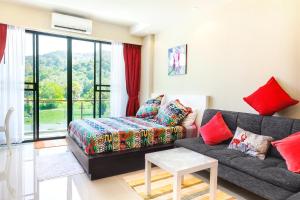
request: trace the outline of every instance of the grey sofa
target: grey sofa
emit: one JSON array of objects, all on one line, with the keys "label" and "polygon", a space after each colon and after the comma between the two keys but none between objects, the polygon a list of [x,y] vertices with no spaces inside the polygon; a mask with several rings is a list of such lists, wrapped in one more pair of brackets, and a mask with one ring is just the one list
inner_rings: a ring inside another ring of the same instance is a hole
[{"label": "grey sofa", "polygon": [[[175,141],[175,147],[184,147],[216,159],[219,161],[218,176],[232,183],[256,194],[264,198],[272,200],[300,200],[300,175],[288,171],[285,162],[277,150],[273,147],[271,147],[265,160],[261,160],[247,155],[239,151],[227,149],[227,147],[230,141],[227,141],[221,144],[213,146],[205,145],[201,137],[199,138],[188,138]],[[283,138],[295,132],[300,131],[300,120],[271,116],[262,116],[254,114],[209,109],[205,111],[203,116],[202,125],[206,124],[218,111],[222,112],[224,120],[233,133],[236,131],[237,126],[257,134],[272,136],[275,140]]]}]

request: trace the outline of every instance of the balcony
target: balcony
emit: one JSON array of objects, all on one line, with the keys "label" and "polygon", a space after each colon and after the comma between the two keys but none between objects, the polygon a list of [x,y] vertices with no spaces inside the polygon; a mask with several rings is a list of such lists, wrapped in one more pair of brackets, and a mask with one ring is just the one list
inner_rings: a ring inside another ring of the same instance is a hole
[{"label": "balcony", "polygon": [[[65,136],[67,132],[67,100],[55,100],[43,99],[39,101],[39,137],[42,138]],[[73,120],[80,119],[89,118],[93,118],[94,100],[92,99],[87,99],[83,100],[79,99],[80,100],[73,100]],[[33,115],[34,117],[33,108],[33,99],[25,99],[24,112],[24,116],[25,128],[24,126],[25,134],[25,140],[33,140]],[[96,116],[99,116],[100,110],[101,107],[101,117],[108,117],[110,112],[110,102],[109,98],[102,98],[100,104],[100,100],[96,100]]]}]

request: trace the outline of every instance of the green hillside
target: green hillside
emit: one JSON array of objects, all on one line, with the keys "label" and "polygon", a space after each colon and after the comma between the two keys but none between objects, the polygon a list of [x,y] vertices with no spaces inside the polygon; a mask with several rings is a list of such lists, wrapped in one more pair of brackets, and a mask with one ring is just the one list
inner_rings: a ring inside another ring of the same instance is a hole
[{"label": "green hillside", "polygon": [[[67,57],[66,52],[60,51],[56,51],[39,56],[39,80],[40,116],[40,123],[62,123],[66,120],[67,76]],[[94,55],[85,53],[74,53],[72,60],[72,84],[73,110],[74,118],[77,119],[83,117],[92,117],[93,111],[94,85]],[[101,68],[102,72],[101,79],[102,84],[109,84],[110,74],[110,51],[102,51],[102,58]],[[32,101],[32,93],[26,92],[24,97],[30,101],[25,102],[25,121],[28,125],[32,123]],[[105,116],[109,116],[109,92],[103,93],[101,97],[103,101],[101,104],[101,114]],[[32,63],[32,56],[26,56],[26,82],[32,82],[33,78]],[[96,63],[96,69],[97,75],[96,80],[98,85],[100,78],[100,65],[99,60]],[[96,105],[96,109],[99,110],[100,105]]]}]

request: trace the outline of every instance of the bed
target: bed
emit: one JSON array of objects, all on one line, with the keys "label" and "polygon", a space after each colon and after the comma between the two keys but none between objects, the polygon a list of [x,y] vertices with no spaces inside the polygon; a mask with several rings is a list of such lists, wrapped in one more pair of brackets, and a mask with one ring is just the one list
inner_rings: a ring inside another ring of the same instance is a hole
[{"label": "bed", "polygon": [[110,118],[88,119],[72,121],[69,126],[69,136],[72,137],[87,155],[93,155],[99,153],[115,152],[152,146],[156,145],[173,143],[176,139],[180,139],[184,138],[186,132],[184,126],[179,126],[169,127],[158,124],[153,120],[131,117],[112,117]]},{"label": "bed", "polygon": [[173,147],[173,142],[177,139],[181,139],[195,131],[200,123],[202,114],[207,106],[208,97],[201,95],[165,95],[165,102],[175,99],[179,99],[185,105],[197,110],[198,114],[195,127],[186,128],[182,126],[167,127],[159,124],[153,120],[149,120],[132,117],[107,118],[76,120],[71,122],[69,126],[69,133],[67,137],[68,146],[82,166],[89,177],[92,180],[137,170],[144,168],[144,157],[145,153],[169,149]]}]

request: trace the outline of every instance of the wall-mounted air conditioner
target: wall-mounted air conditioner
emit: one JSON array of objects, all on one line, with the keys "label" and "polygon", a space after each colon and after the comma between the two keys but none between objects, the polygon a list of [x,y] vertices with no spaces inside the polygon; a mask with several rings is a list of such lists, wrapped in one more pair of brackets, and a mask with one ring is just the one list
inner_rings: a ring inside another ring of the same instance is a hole
[{"label": "wall-mounted air conditioner", "polygon": [[83,18],[66,15],[58,13],[52,13],[52,28],[61,30],[79,33],[86,34],[91,34],[92,32],[92,20],[85,19]]}]

